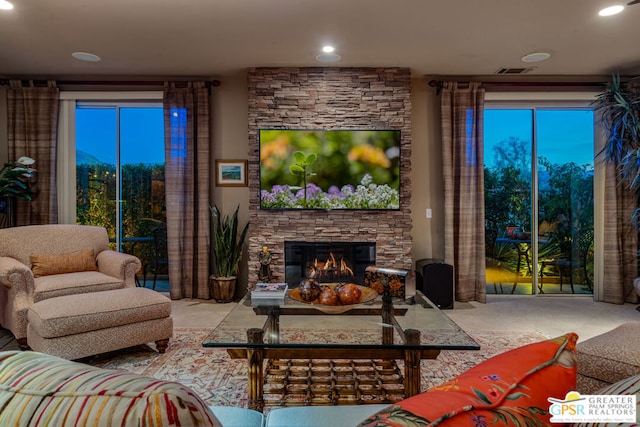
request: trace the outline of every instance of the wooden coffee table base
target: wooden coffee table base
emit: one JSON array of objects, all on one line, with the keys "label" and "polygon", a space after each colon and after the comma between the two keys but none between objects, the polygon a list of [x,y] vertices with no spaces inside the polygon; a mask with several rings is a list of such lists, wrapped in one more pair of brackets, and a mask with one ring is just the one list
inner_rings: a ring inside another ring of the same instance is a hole
[{"label": "wooden coffee table base", "polygon": [[[361,404],[390,403],[421,393],[421,359],[435,359],[441,350],[421,350],[385,348],[271,348],[251,347],[250,342],[262,342],[263,329],[250,329],[247,334],[249,341],[249,348],[227,349],[232,358],[248,358],[248,408],[263,411],[265,404],[283,406]],[[406,330],[407,343],[419,341],[419,331]],[[403,376],[395,361],[402,361],[405,366]],[[276,397],[265,400],[265,383],[267,393]],[[264,363],[267,359],[266,376]]]},{"label": "wooden coffee table base", "polygon": [[336,360],[314,359],[268,359],[265,370],[264,399],[264,406],[311,406],[357,404],[381,404],[398,402],[404,398],[404,379],[402,373],[395,360]]}]

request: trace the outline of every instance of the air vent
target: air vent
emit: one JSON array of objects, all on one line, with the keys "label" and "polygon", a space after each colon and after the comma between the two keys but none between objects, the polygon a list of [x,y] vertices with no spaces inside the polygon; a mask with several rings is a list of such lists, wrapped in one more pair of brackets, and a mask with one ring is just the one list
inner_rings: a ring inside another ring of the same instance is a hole
[{"label": "air vent", "polygon": [[531,71],[534,68],[501,68],[494,74],[499,75],[516,75],[525,74]]}]

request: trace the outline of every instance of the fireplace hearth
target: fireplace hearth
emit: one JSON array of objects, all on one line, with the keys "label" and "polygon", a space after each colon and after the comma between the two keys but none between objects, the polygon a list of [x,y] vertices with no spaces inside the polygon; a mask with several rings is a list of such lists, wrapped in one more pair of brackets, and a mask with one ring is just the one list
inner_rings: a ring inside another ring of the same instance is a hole
[{"label": "fireplace hearth", "polygon": [[320,283],[354,283],[362,285],[364,281],[364,273],[367,266],[376,265],[376,244],[368,242],[307,242],[285,241],[285,280],[290,287],[297,286],[302,279],[313,278]]}]

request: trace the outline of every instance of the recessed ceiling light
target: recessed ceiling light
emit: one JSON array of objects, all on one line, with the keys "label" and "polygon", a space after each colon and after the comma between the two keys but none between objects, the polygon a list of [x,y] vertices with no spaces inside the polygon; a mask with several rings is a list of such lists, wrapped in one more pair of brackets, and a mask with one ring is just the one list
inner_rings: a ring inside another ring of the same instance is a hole
[{"label": "recessed ceiling light", "polygon": [[600,10],[598,13],[601,16],[610,16],[615,15],[620,13],[624,10],[624,6],[622,5],[615,5]]},{"label": "recessed ceiling light", "polygon": [[73,52],[72,55],[75,58],[82,61],[91,62],[97,62],[101,60],[102,59],[98,56],[94,54],[85,52]]},{"label": "recessed ceiling light", "polygon": [[10,10],[14,8],[13,4],[8,1],[4,0],[0,0],[0,10]]},{"label": "recessed ceiling light", "polygon": [[318,55],[317,55],[315,59],[319,62],[327,63],[338,62],[341,58],[342,57],[334,53],[323,53]]},{"label": "recessed ceiling light", "polygon": [[551,54],[546,52],[533,52],[522,57],[521,59],[523,62],[530,63],[540,62],[546,60],[550,58]]},{"label": "recessed ceiling light", "polygon": [[325,53],[333,53],[335,50],[336,49],[332,46],[327,45],[322,48],[322,51]]}]

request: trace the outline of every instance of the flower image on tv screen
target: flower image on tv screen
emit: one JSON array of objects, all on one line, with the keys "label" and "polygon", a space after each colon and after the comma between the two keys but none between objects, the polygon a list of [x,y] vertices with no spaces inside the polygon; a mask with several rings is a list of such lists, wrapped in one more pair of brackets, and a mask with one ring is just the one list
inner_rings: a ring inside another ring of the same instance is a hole
[{"label": "flower image on tv screen", "polygon": [[303,130],[263,129],[259,132],[260,160],[260,205],[263,209],[399,209],[400,179],[400,130]]}]

